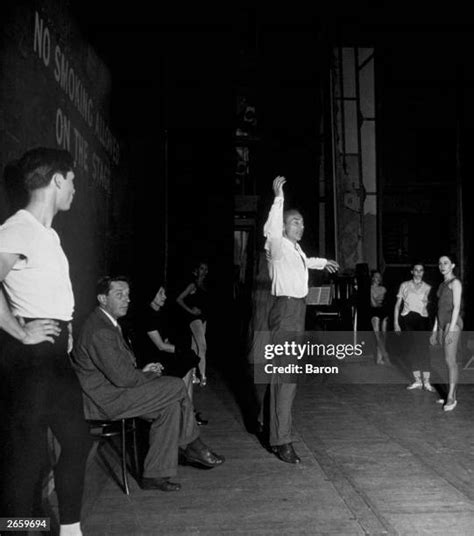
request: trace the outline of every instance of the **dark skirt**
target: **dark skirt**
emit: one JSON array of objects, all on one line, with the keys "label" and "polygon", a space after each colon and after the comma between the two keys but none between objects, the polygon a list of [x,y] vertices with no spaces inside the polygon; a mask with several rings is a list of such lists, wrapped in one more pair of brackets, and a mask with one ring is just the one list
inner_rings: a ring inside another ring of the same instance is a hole
[{"label": "dark skirt", "polygon": [[380,307],[370,307],[369,314],[370,318],[376,317],[382,320],[388,317],[389,313],[388,309],[384,306]]},{"label": "dark skirt", "polygon": [[183,378],[188,372],[199,364],[200,358],[193,350],[189,349],[190,350],[178,350],[177,352],[173,353],[160,352],[158,360],[164,367],[163,375],[173,376]]}]

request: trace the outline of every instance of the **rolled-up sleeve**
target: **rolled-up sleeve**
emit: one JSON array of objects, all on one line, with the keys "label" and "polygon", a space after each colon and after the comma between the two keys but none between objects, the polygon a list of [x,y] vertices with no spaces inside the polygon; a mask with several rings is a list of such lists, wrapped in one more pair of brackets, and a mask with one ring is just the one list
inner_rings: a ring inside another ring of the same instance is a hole
[{"label": "rolled-up sleeve", "polygon": [[21,258],[16,262],[18,264],[29,257],[30,243],[28,229],[22,225],[11,226],[7,224],[0,227],[0,253],[18,254]]},{"label": "rolled-up sleeve", "polygon": [[307,267],[310,269],[323,270],[326,266],[328,261],[324,258],[312,257],[308,258],[307,259]]}]

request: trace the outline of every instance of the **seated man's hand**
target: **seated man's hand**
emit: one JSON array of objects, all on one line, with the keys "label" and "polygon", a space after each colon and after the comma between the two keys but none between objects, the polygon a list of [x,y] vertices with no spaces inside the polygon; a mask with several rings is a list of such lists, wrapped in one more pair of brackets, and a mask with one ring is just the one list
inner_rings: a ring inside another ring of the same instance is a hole
[{"label": "seated man's hand", "polygon": [[142,370],[142,372],[152,372],[158,376],[161,376],[164,368],[162,364],[158,362],[154,363],[150,363],[145,366]]},{"label": "seated man's hand", "polygon": [[201,315],[202,311],[197,307],[193,306],[195,307],[191,308],[191,314],[196,315],[194,316],[198,316]]}]

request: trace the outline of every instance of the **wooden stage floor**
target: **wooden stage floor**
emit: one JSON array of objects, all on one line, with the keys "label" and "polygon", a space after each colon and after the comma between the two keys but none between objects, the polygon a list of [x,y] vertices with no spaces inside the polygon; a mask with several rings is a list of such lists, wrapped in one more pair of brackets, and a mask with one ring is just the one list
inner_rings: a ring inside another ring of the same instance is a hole
[{"label": "wooden stage floor", "polygon": [[[474,534],[474,385],[459,385],[458,405],[453,412],[443,412],[434,395],[423,391],[405,391],[406,381],[395,368],[391,373],[400,382],[349,385],[318,381],[299,386],[294,408],[295,447],[303,461],[297,466],[285,464],[263,449],[255,436],[246,431],[236,399],[245,400],[245,392],[237,397],[221,374],[214,373],[205,389],[196,388],[196,405],[209,420],[209,425],[201,428],[203,440],[228,460],[223,466],[209,471],[180,466],[178,480],[183,485],[179,493],[142,491],[133,479],[129,498],[94,460],[89,465],[83,520],[84,535],[88,536],[123,535],[306,535],[449,535],[458,536]],[[380,368],[370,363],[363,364],[368,374],[379,374]]]}]

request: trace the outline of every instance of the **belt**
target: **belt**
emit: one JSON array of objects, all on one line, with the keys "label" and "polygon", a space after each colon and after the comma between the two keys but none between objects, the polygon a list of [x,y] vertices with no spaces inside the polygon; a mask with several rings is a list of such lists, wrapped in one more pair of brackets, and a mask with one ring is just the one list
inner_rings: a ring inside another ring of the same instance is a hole
[{"label": "belt", "polygon": [[58,323],[58,327],[62,330],[67,328],[68,326],[72,321],[66,321],[58,319],[50,318],[28,318],[22,317],[26,324],[27,323],[37,320],[51,320]]},{"label": "belt", "polygon": [[305,297],[299,298],[294,297],[290,296],[276,296],[274,297],[278,300],[294,300],[298,301],[303,300],[303,302],[306,298]]}]

